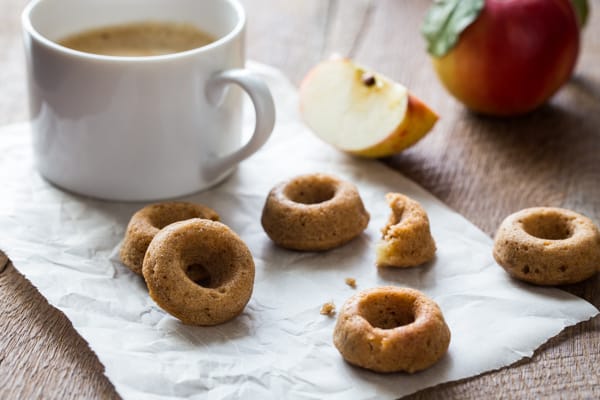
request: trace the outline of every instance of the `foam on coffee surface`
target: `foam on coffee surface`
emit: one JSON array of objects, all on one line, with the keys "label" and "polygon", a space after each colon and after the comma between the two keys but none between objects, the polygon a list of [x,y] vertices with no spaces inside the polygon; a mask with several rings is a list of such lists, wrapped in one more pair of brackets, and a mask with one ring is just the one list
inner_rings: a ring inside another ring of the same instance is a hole
[{"label": "foam on coffee surface", "polygon": [[150,22],[140,22],[96,28],[71,35],[57,42],[66,47],[79,51],[101,55],[139,57],[170,54],[189,50],[207,45],[216,40],[215,38],[191,24],[148,21]]}]

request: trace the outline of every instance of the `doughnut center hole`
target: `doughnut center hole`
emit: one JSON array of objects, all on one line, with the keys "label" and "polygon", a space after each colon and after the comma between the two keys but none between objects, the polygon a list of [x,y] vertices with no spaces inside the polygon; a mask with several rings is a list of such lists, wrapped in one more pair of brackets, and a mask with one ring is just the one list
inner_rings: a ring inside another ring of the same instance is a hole
[{"label": "doughnut center hole", "polygon": [[285,195],[294,202],[308,205],[321,203],[330,200],[334,197],[337,188],[331,183],[317,180],[311,181],[292,182],[285,188]]},{"label": "doughnut center hole", "polygon": [[573,236],[573,230],[569,220],[563,216],[553,213],[547,214],[533,215],[522,220],[522,225],[525,232],[537,238],[549,240],[563,240]]},{"label": "doughnut center hole", "polygon": [[373,327],[383,329],[393,329],[402,326],[409,325],[415,321],[414,300],[403,296],[380,295],[374,294],[361,303],[359,311],[360,315],[368,321]]},{"label": "doughnut center hole", "polygon": [[209,289],[215,289],[220,291],[234,278],[237,269],[236,260],[231,254],[231,249],[229,245],[221,243],[217,240],[212,243],[211,238],[206,237],[203,242],[194,241],[192,240],[185,244],[181,250],[182,254],[182,268],[187,277],[200,286]]},{"label": "doughnut center hole", "polygon": [[192,264],[185,267],[185,272],[189,279],[202,287],[211,288],[212,280],[210,274],[206,268],[200,264]]}]

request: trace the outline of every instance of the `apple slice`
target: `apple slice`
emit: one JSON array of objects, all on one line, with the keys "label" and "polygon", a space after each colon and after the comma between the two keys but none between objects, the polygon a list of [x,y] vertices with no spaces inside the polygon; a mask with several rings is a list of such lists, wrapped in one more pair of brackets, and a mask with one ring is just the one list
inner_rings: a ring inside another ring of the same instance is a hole
[{"label": "apple slice", "polygon": [[360,156],[374,158],[388,156],[399,152],[414,144],[431,130],[439,117],[421,101],[409,93],[405,87],[384,76],[357,65],[348,59],[331,59],[318,64],[305,77],[300,88],[300,97],[301,113],[305,122],[319,138],[343,151]]}]

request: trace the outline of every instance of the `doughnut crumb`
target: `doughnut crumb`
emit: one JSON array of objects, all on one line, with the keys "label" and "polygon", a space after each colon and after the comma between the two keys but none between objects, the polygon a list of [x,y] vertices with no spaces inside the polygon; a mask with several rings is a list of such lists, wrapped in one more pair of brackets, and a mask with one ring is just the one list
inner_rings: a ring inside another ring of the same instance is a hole
[{"label": "doughnut crumb", "polygon": [[320,310],[320,314],[323,315],[332,316],[336,313],[335,309],[336,309],[335,305],[332,300],[331,302],[324,303],[321,308]]},{"label": "doughnut crumb", "polygon": [[347,285],[355,290],[357,286],[356,284],[356,280],[355,279],[351,277],[347,277],[345,280],[346,285]]}]

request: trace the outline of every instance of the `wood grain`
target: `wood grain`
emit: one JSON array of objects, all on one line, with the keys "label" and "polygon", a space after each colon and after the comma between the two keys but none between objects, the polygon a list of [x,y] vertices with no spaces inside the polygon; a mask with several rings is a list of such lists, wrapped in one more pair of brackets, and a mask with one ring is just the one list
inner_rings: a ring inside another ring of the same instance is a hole
[{"label": "wood grain", "polygon": [[67,399],[73,398],[102,399],[119,398],[113,386],[103,374],[104,369],[85,341],[76,333],[69,320],[59,311],[49,305],[45,299],[10,263],[0,277],[0,303],[2,311],[0,319],[0,331],[2,335],[0,342],[0,399],[25,399],[44,398]]},{"label": "wood grain", "polygon": [[[419,183],[490,235],[505,216],[521,208],[537,205],[562,206],[580,211],[600,223],[600,29],[600,1],[592,1],[592,14],[584,34],[582,51],[575,76],[548,104],[532,114],[514,119],[499,119],[477,116],[466,111],[444,91],[434,74],[418,30],[429,1],[369,0],[307,0],[303,1],[243,0],[248,13],[248,53],[250,58],[279,67],[296,85],[315,62],[333,53],[351,56],[404,83],[418,96],[439,112],[442,118],[432,133],[412,148],[383,162]],[[113,387],[103,375],[103,367],[62,314],[48,305],[44,298],[0,254],[0,398],[117,398]],[[531,358],[504,369],[466,380],[442,385],[413,394],[410,399],[441,398],[600,398],[600,317],[567,329],[544,345]],[[3,0],[3,12],[0,16],[0,57],[2,84],[0,95],[0,124],[25,120],[27,113],[19,19],[25,0]],[[564,289],[600,306],[600,276]]]}]

